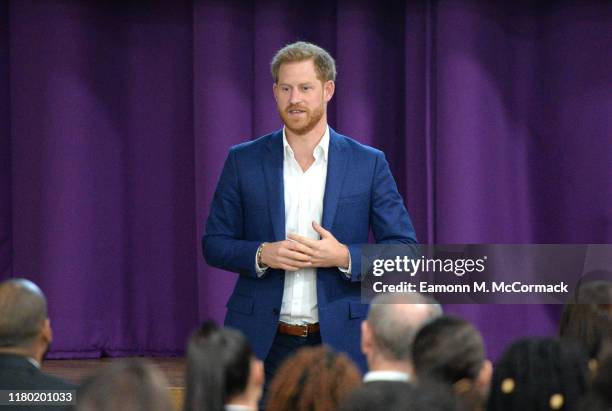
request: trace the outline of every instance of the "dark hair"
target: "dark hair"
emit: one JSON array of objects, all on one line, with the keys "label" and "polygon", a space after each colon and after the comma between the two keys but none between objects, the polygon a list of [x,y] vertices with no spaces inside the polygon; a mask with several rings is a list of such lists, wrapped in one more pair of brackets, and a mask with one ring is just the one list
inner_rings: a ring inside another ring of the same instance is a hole
[{"label": "dark hair", "polygon": [[338,411],[458,411],[460,408],[448,386],[431,380],[426,380],[413,383],[390,381],[375,381],[366,383],[350,395],[342,404]]},{"label": "dark hair", "polygon": [[603,339],[611,335],[612,323],[612,316],[610,312],[612,305],[612,282],[599,280],[580,283],[570,298],[569,302],[564,306],[559,325],[559,334],[561,338],[574,340],[583,345],[591,358],[596,358]]},{"label": "dark hair", "polygon": [[23,346],[31,343],[34,339],[41,331],[44,322],[47,318],[47,307],[46,300],[40,288],[30,281],[25,279],[15,278],[0,282],[0,347],[12,347]]},{"label": "dark hair", "polygon": [[481,335],[470,323],[457,317],[449,316],[442,316],[425,325],[418,333],[414,340],[412,353],[415,372],[418,378],[429,378],[445,383],[453,387],[467,409],[480,409],[484,406],[485,394],[477,390],[475,384],[486,359],[484,345]]},{"label": "dark hair", "polygon": [[551,410],[574,410],[579,400],[585,392],[587,383],[587,367],[588,359],[586,354],[578,344],[568,341],[563,341],[552,338],[526,338],[513,343],[507,350],[497,364],[494,371],[488,406],[488,411],[505,411],[515,410],[528,411]]},{"label": "dark hair", "polygon": [[336,410],[340,403],[356,388],[361,384],[361,376],[356,366],[345,354],[336,353],[326,346],[318,346],[316,347],[305,347],[299,350],[281,365],[271,383],[265,410],[270,411],[331,411]]},{"label": "dark hair", "polygon": [[468,321],[452,316],[443,316],[432,321],[423,327],[418,333],[414,341],[412,354],[415,371],[418,376],[422,375],[452,384],[464,378],[472,380],[476,379],[485,360],[485,353],[483,341],[481,335]]},{"label": "dark hair", "polygon": [[165,380],[158,368],[148,360],[142,359],[124,359],[115,362],[85,380],[79,388],[76,394],[78,411],[112,411],[120,409],[127,411],[171,411],[172,408]]},{"label": "dark hair", "polygon": [[248,382],[253,353],[244,335],[236,330],[228,328],[219,328],[211,322],[205,322],[189,339],[187,351],[186,390],[184,405],[184,411],[222,411],[227,400],[245,390]]}]

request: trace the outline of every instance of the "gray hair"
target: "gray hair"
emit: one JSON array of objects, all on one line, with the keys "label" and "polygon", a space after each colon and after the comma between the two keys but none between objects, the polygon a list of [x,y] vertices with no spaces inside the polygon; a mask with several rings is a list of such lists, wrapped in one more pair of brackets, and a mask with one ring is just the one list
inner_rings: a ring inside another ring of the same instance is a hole
[{"label": "gray hair", "polygon": [[306,61],[312,59],[314,64],[318,79],[324,83],[330,80],[335,81],[336,77],[336,70],[335,61],[327,51],[320,47],[311,43],[300,41],[287,45],[278,51],[272,60],[271,65],[271,72],[274,82],[278,84],[279,71],[282,64],[286,63]]},{"label": "gray hair", "polygon": [[376,296],[372,301],[367,318],[368,323],[371,329],[375,345],[382,355],[390,359],[410,362],[413,342],[416,335],[423,326],[432,320],[442,315],[442,308],[434,299],[418,293],[408,294],[384,294]]},{"label": "gray hair", "polygon": [[18,347],[27,345],[33,341],[36,336],[40,333],[43,323],[47,318],[47,304],[44,295],[38,286],[29,280],[23,279],[15,278],[4,281],[0,284],[0,347]]}]

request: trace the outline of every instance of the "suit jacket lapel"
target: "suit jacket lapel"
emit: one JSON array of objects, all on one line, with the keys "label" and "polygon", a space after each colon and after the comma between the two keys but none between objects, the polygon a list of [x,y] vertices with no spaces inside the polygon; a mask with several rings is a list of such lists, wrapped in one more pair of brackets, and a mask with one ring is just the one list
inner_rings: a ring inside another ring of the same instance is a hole
[{"label": "suit jacket lapel", "polygon": [[266,190],[268,198],[270,217],[272,222],[275,241],[280,241],[285,240],[285,216],[283,172],[283,154],[282,129],[273,134],[268,141],[266,146],[267,150],[263,163],[264,173],[266,181]]},{"label": "suit jacket lapel", "polygon": [[325,229],[330,230],[333,224],[338,204],[338,201],[345,176],[348,157],[344,140],[330,126],[330,139],[328,155],[328,165],[323,208],[322,225]]}]

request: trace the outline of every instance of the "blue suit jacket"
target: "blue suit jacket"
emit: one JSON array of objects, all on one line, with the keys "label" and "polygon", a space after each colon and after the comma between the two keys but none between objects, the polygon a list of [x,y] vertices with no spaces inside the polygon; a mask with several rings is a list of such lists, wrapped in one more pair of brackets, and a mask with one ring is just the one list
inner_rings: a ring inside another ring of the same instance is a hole
[{"label": "blue suit jacket", "polygon": [[[283,176],[283,153],[282,130],[254,140],[232,147],[227,158],[214,196],[203,239],[204,256],[209,265],[240,274],[234,290],[227,304],[226,325],[240,329],[245,333],[258,357],[265,358],[275,337],[284,286],[284,271],[270,269],[259,279],[255,270],[255,256],[258,246],[263,242],[272,242],[286,239]],[[338,350],[345,351],[364,369],[365,362],[360,350],[360,324],[367,312],[367,305],[360,304],[361,248],[368,240],[370,228],[377,243],[415,243],[416,239],[412,224],[383,153],[337,133],[330,128],[327,176],[324,197],[322,225],[350,249],[352,267],[350,279],[336,268],[318,268],[317,273],[317,298],[322,341]]]}]

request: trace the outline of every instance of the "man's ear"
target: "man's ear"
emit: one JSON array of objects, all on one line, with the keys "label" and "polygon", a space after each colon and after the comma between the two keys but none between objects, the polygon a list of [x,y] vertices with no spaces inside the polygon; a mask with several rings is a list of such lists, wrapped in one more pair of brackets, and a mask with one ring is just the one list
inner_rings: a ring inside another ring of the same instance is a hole
[{"label": "man's ear", "polygon": [[329,80],[323,84],[323,94],[324,100],[327,104],[332,98],[334,94],[335,90],[335,85],[334,81],[330,80]]},{"label": "man's ear", "polygon": [[367,356],[368,353],[372,351],[372,333],[371,329],[367,320],[364,320],[361,324],[361,350],[363,354]]},{"label": "man's ear", "polygon": [[278,101],[277,93],[278,89],[278,86],[276,82],[274,82],[273,85],[273,94],[275,101],[279,102]]},{"label": "man's ear", "polygon": [[262,361],[258,359],[253,359],[251,362],[251,366],[249,380],[254,384],[258,386],[263,386],[265,381],[264,365]]},{"label": "man's ear", "polygon": [[40,334],[42,338],[46,343],[47,345],[51,343],[53,339],[53,335],[50,323],[50,319],[48,318],[43,321],[43,324],[41,328],[41,334]]},{"label": "man's ear", "polygon": [[488,392],[491,383],[493,368],[491,361],[486,358],[482,365],[478,375],[476,379],[476,385],[477,389],[481,392]]}]

